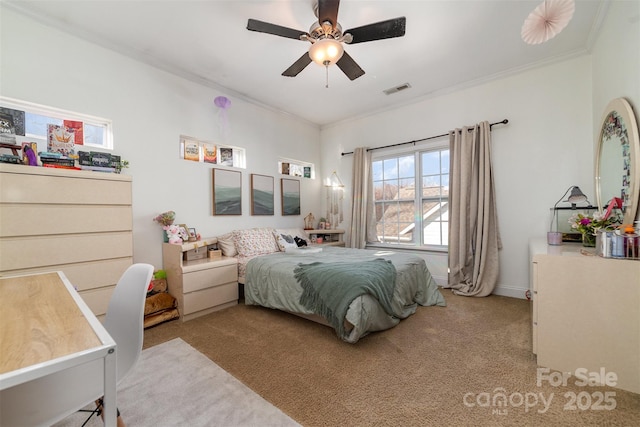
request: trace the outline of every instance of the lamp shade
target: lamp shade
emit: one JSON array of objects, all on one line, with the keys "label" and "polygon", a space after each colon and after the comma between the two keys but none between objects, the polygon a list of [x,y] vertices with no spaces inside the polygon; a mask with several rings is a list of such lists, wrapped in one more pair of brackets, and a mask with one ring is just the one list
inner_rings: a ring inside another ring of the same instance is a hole
[{"label": "lamp shade", "polygon": [[573,186],[571,189],[571,193],[567,200],[567,202],[574,204],[587,201],[588,199],[586,195],[582,192],[578,186]]},{"label": "lamp shade", "polygon": [[342,44],[337,40],[329,38],[325,38],[319,40],[312,44],[309,50],[309,55],[312,60],[318,64],[327,66],[335,64],[342,56],[344,52]]},{"label": "lamp shade", "polygon": [[571,203],[572,209],[576,208],[575,204],[582,202],[588,202],[587,196],[582,192],[578,186],[572,186],[567,189],[563,195],[555,204],[553,208],[554,212],[551,221],[550,228],[550,232],[554,231],[553,230],[553,223],[555,219],[556,213],[555,211],[559,203],[561,203],[566,195],[570,194],[567,200],[563,201],[566,202]]}]

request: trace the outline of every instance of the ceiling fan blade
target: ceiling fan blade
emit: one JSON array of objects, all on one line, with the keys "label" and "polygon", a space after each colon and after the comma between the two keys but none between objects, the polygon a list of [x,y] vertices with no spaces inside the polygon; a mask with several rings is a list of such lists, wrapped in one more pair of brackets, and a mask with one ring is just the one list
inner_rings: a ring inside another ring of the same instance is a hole
[{"label": "ceiling fan blade", "polygon": [[340,1],[338,0],[318,0],[318,22],[321,24],[326,21],[330,22],[333,28],[335,28],[337,23],[337,18]]},{"label": "ceiling fan blade", "polygon": [[389,38],[401,37],[405,35],[406,21],[406,17],[400,17],[398,18],[392,19],[355,28],[345,31],[344,34],[351,34],[353,40],[348,44],[352,44],[366,42]]},{"label": "ceiling fan blade", "polygon": [[335,63],[344,73],[350,80],[354,80],[359,77],[365,74],[364,70],[356,63],[350,55],[345,51],[340,59]]},{"label": "ceiling fan blade", "polygon": [[278,36],[300,40],[300,37],[304,35],[308,36],[309,35],[306,31],[297,30],[273,24],[253,19],[249,19],[247,25],[247,29],[251,31],[261,32]]},{"label": "ceiling fan blade", "polygon": [[282,76],[293,77],[297,76],[301,71],[309,65],[312,61],[307,51],[301,57],[286,70],[282,74]]}]

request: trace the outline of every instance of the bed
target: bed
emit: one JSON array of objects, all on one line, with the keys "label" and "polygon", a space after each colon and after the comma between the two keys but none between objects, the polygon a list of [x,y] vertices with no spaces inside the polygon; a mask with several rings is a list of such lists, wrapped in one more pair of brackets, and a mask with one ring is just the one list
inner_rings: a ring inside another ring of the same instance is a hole
[{"label": "bed", "polygon": [[387,251],[364,250],[335,247],[311,247],[311,250],[290,248],[269,253],[242,257],[242,279],[246,304],[266,307],[285,311],[315,320],[333,327],[340,339],[353,344],[370,332],[388,329],[395,326],[403,319],[415,313],[418,306],[446,306],[445,301],[427,268],[424,260],[416,255]]}]

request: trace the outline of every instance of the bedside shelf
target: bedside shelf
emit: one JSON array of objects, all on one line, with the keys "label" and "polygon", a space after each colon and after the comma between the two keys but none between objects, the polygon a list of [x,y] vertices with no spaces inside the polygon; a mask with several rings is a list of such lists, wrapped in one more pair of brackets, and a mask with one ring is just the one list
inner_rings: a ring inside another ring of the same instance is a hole
[{"label": "bedside shelf", "polygon": [[312,246],[337,246],[344,247],[345,243],[343,240],[343,236],[346,230],[340,229],[312,229],[310,230],[305,230],[310,237],[314,236],[320,236],[324,239],[322,243],[313,243]]}]

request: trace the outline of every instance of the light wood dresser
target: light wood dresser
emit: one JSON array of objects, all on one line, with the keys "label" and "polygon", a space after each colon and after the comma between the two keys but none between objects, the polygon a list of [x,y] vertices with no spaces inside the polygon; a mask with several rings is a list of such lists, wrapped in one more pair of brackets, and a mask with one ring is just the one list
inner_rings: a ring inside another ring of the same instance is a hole
[{"label": "light wood dresser", "polygon": [[0,164],[0,276],[7,276],[46,271],[63,271],[95,315],[100,316],[105,314],[113,290],[121,275],[133,261],[132,220],[132,180],[130,176],[118,174],[5,164]]},{"label": "light wood dresser", "polygon": [[531,287],[533,295],[533,351],[537,356],[538,365],[555,370],[574,374],[578,368],[590,373],[600,373],[601,369],[617,374],[617,387],[640,394],[640,261],[599,257],[591,254],[595,248],[583,248],[581,244],[568,243],[558,246],[548,246],[545,239],[530,240],[531,272]]}]

